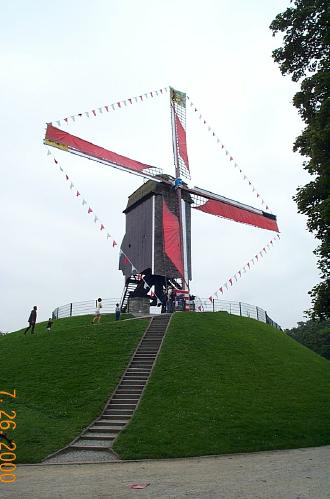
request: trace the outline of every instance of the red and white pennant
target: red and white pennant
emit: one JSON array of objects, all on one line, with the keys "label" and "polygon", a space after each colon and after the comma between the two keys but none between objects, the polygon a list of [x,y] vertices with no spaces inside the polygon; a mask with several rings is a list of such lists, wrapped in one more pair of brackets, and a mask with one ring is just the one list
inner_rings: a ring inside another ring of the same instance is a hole
[{"label": "red and white pennant", "polygon": [[250,187],[266,210],[269,210],[269,207],[260,194],[252,182],[241,168],[222,142],[218,137],[215,132],[212,128],[204,118],[195,105],[187,95],[187,99],[190,101],[190,106],[201,122],[206,126],[208,131],[216,141],[222,152],[224,152],[226,156],[229,160],[229,163],[233,165],[239,172],[243,178],[243,180],[247,182]]},{"label": "red and white pennant", "polygon": [[113,112],[119,109],[138,103],[144,102],[146,99],[158,97],[165,94],[168,90],[168,86],[163,88],[147,92],[137,96],[132,97],[99,107],[86,111],[62,118],[51,123],[53,125],[56,123],[57,126],[61,126],[61,123],[68,125],[73,122],[82,118],[92,118],[104,113]]},{"label": "red and white pennant", "polygon": [[254,257],[249,260],[245,265],[232,276],[213,293],[209,297],[209,299],[212,303],[213,299],[217,299],[232,287],[243,275],[245,273],[253,267],[267,252],[269,250],[273,247],[274,243],[280,239],[280,235],[278,234],[265,244],[265,245],[260,251],[256,253]]},{"label": "red and white pennant", "polygon": [[[68,182],[69,188],[72,192],[74,196],[80,200],[82,207],[86,210],[86,213],[92,217],[96,225],[101,232],[103,231],[106,236],[106,239],[112,241],[112,247],[114,248],[118,245],[116,241],[113,237],[107,230],[104,224],[100,221],[99,217],[95,214],[94,210],[91,206],[81,194],[81,193],[64,170],[57,159],[54,156],[48,148],[47,156],[51,156],[53,160],[53,164],[58,167],[60,171],[64,176],[66,182]],[[120,248],[119,255],[123,255],[125,257],[126,263],[128,263],[132,266],[131,273],[134,274],[138,274],[138,271],[128,256]],[[145,289],[150,288],[149,284],[145,280],[141,274],[141,278],[144,282]],[[159,302],[159,298],[155,295]]]}]

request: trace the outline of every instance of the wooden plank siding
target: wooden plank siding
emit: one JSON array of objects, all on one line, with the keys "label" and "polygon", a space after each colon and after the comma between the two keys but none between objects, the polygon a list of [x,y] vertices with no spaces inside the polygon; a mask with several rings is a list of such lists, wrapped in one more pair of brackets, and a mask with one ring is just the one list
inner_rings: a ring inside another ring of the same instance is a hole
[{"label": "wooden plank siding", "polygon": [[[171,212],[178,217],[178,209],[176,192],[170,185],[148,181],[138,189],[129,197],[128,204],[124,212],[126,215],[126,232],[121,247],[122,251],[125,253],[139,273],[143,273],[152,267],[152,209],[153,197],[155,197],[154,249],[154,274],[163,276],[167,278],[177,278],[181,277],[173,264],[169,259],[164,252],[163,227],[163,200],[165,200]],[[182,190],[182,196],[186,203],[186,214],[188,267],[189,281],[191,277],[191,200],[189,194]],[[125,261],[125,257],[121,255],[119,266],[126,278],[131,275],[132,266]]]}]

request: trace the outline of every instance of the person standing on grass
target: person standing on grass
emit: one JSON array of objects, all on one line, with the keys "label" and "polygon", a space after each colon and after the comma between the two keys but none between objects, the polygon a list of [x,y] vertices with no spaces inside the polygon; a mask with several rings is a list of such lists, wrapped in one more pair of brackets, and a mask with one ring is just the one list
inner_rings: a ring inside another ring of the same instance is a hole
[{"label": "person standing on grass", "polygon": [[34,332],[37,316],[37,306],[34,306],[32,310],[31,311],[28,321],[29,325],[25,331],[24,330],[24,335],[28,332],[31,327],[31,334],[34,334]]},{"label": "person standing on grass", "polygon": [[46,328],[49,333],[50,333],[51,329],[53,323],[51,318],[49,318]]},{"label": "person standing on grass", "polygon": [[115,317],[116,321],[120,319],[120,314],[121,312],[119,304],[117,302],[115,310]]},{"label": "person standing on grass", "polygon": [[92,321],[92,324],[99,324],[101,317],[102,299],[100,298],[98,298],[96,304],[95,316],[94,317]]}]

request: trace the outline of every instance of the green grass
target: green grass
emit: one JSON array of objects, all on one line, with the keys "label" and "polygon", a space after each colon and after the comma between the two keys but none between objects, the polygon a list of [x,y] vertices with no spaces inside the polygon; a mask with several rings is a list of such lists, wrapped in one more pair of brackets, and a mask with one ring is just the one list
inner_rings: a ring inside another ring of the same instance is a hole
[{"label": "green grass", "polygon": [[[109,395],[114,389],[147,325],[147,320],[135,320],[114,322],[114,315],[103,315],[99,326],[91,326],[91,316],[74,317],[55,321],[50,335],[45,328],[45,323],[36,325],[36,334],[24,336],[22,330],[0,338],[1,363],[0,380],[0,391],[11,391],[16,388],[16,399],[0,396],[3,401],[0,405],[0,410],[16,411],[16,430],[6,432],[16,443],[17,462],[26,463],[40,462],[43,458],[67,444],[100,413]],[[8,419],[2,412],[1,421]]]},{"label": "green grass", "polygon": [[114,449],[123,459],[144,458],[165,458],[315,446],[330,444],[330,362],[314,353],[272,327],[250,319],[231,316],[224,313],[205,313],[201,314],[176,314],[173,319],[152,377],[147,387],[142,401],[132,421],[115,442]]}]

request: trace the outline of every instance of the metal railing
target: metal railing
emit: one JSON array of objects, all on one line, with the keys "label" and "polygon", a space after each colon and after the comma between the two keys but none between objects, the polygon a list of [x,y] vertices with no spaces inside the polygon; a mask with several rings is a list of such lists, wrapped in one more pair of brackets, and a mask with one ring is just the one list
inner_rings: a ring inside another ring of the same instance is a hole
[{"label": "metal railing", "polygon": [[271,325],[276,328],[282,330],[279,324],[278,324],[270,318],[266,311],[259,307],[242,302],[230,301],[219,300],[213,299],[212,301],[209,299],[201,299],[196,297],[195,302],[195,307],[197,311],[200,307],[199,311],[206,312],[226,312],[230,314],[251,318]]},{"label": "metal railing", "polygon": [[[193,309],[197,312],[226,312],[230,314],[251,318],[271,325],[276,328],[282,330],[280,326],[268,316],[267,312],[260,307],[240,302],[233,301],[213,300],[195,297]],[[53,319],[57,319],[82,315],[89,315],[95,313],[96,304],[96,300],[87,300],[89,301],[77,302],[73,302],[56,308],[52,313]],[[119,298],[107,298],[102,300],[102,313],[114,313],[115,311],[116,304],[121,302]],[[151,307],[151,313],[160,313],[161,311],[160,307]]]},{"label": "metal railing", "polygon": [[[75,316],[92,314],[95,312],[97,300],[89,300],[87,301],[77,302],[73,302],[56,308],[52,313],[52,318],[57,319]],[[119,303],[119,299],[111,298],[102,299],[102,313],[114,313],[115,311],[116,304]]]}]

